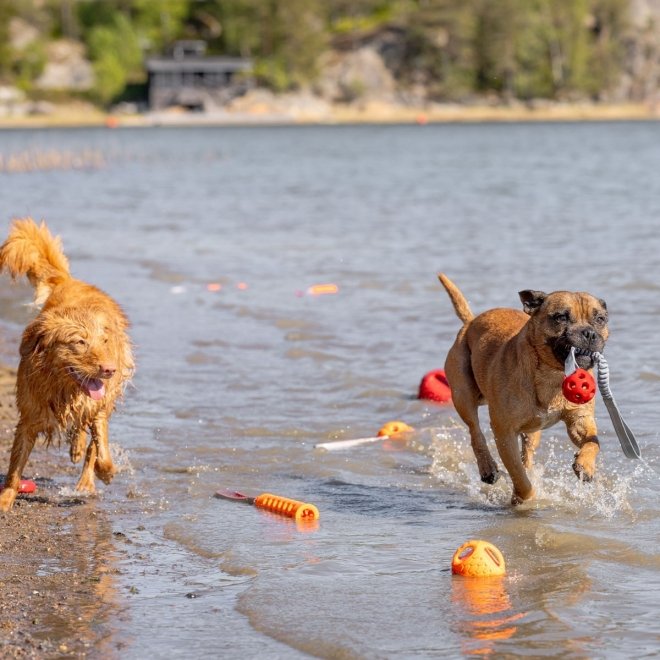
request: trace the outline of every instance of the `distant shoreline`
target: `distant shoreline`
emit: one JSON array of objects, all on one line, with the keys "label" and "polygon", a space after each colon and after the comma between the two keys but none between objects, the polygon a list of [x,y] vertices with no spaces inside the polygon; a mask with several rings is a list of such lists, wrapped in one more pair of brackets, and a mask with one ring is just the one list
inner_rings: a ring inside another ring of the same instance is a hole
[{"label": "distant shoreline", "polygon": [[87,112],[63,108],[47,116],[0,117],[0,129],[76,128],[93,127],[126,127],[245,126],[268,125],[395,124],[483,123],[609,121],[660,121],[660,107],[653,107],[647,104],[570,104],[550,103],[532,106],[517,104],[509,106],[469,105],[448,104],[414,108],[382,103],[371,103],[360,106],[331,105],[328,111],[318,112],[292,109],[284,112],[261,107],[252,111],[225,111],[214,113],[198,113],[177,111],[128,115],[105,113],[94,111]]}]

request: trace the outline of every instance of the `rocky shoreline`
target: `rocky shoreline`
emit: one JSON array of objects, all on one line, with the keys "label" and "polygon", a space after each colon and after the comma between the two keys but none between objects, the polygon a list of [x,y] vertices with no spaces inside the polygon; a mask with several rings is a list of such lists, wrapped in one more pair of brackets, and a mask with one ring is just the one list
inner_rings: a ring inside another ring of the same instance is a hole
[{"label": "rocky shoreline", "polygon": [[[24,475],[37,483],[37,491],[32,495],[19,496],[12,511],[0,514],[0,552],[3,559],[0,571],[0,655],[4,658],[41,658],[84,657],[91,653],[111,658],[114,652],[106,618],[117,608],[114,583],[114,553],[111,523],[96,501],[59,495],[61,486],[52,479],[75,481],[77,469],[66,461],[66,452],[38,445],[32,454]],[[15,369],[0,365],[0,447],[2,455],[0,470],[4,476],[16,420],[14,397]]]},{"label": "rocky shoreline", "polygon": [[257,125],[281,124],[294,125],[326,124],[401,123],[421,124],[446,123],[569,121],[647,121],[660,119],[660,104],[644,103],[565,103],[540,101],[527,103],[423,104],[407,105],[372,99],[349,104],[328,102],[314,95],[304,93],[276,95],[264,90],[254,90],[222,109],[212,112],[187,112],[180,108],[172,108],[164,112],[138,113],[119,108],[107,113],[80,104],[55,106],[48,114],[30,114],[0,115],[0,129],[97,126],[112,128],[122,127]]}]

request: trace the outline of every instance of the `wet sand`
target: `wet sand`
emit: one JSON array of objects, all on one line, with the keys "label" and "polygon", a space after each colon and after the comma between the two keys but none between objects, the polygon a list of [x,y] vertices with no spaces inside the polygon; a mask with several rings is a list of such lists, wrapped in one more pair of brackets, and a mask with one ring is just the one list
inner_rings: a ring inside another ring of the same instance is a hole
[{"label": "wet sand", "polygon": [[[111,523],[92,497],[88,500],[59,494],[62,487],[75,484],[79,467],[69,463],[66,450],[37,444],[23,476],[37,482],[37,491],[31,495],[19,495],[12,511],[0,514],[0,657],[7,658],[85,657],[90,654],[113,658],[117,648],[112,642],[107,620],[108,615],[117,609],[113,574],[115,574]],[[15,369],[0,365],[0,475],[6,471],[16,418],[14,397]]]}]

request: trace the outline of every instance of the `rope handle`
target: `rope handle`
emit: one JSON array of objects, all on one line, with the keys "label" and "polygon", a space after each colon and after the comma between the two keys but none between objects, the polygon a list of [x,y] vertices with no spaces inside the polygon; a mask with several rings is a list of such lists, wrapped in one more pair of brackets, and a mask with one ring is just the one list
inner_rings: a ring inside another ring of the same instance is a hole
[{"label": "rope handle", "polygon": [[565,363],[565,370],[568,375],[568,370],[571,366],[575,365],[571,373],[577,368],[575,354],[588,356],[593,359],[597,368],[597,379],[598,387],[610,417],[625,457],[632,459],[641,459],[641,452],[634,435],[622,417],[610,388],[609,381],[609,366],[604,356],[599,352],[594,352],[579,348],[572,347]]}]

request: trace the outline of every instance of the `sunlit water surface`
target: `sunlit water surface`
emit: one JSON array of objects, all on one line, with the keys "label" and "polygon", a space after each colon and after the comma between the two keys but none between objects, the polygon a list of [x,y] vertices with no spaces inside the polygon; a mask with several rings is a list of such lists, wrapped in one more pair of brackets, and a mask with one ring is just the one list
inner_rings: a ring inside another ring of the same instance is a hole
[{"label": "sunlit water surface", "polygon": [[[98,285],[121,301],[132,321],[139,370],[122,406],[111,422],[111,441],[121,472],[98,500],[113,522],[117,560],[117,615],[105,623],[122,658],[229,657],[419,658],[495,654],[526,657],[625,658],[654,656],[659,645],[658,430],[660,419],[660,359],[656,325],[660,319],[660,123],[580,124],[17,131],[0,133],[0,154],[69,154],[64,160],[46,158],[30,172],[0,173],[4,236],[11,216],[43,217],[62,238],[74,275]],[[510,509],[508,477],[489,487],[480,482],[465,430],[452,408],[415,399],[421,375],[441,366],[460,324],[435,276],[439,269],[451,275],[477,311],[496,306],[519,307],[519,289],[586,289],[608,301],[612,334],[607,350],[613,392],[643,451],[644,462],[624,459],[603,406],[597,407],[602,444],[598,476],[593,484],[579,484],[570,469],[574,450],[560,426],[545,432],[533,477],[539,498],[518,510]],[[456,548],[469,538],[489,539],[503,551],[508,570],[505,579],[484,582],[451,577],[450,560]],[[248,506],[212,497],[222,487],[255,495],[266,490],[316,504],[321,523],[310,528]],[[418,429],[406,443],[376,443],[337,453],[313,449],[322,441],[373,435],[386,421],[401,419]],[[15,338],[29,317],[27,288],[1,294],[5,333]],[[307,296],[310,285],[338,284],[337,294]],[[74,484],[59,475],[50,475],[64,492]]]}]

